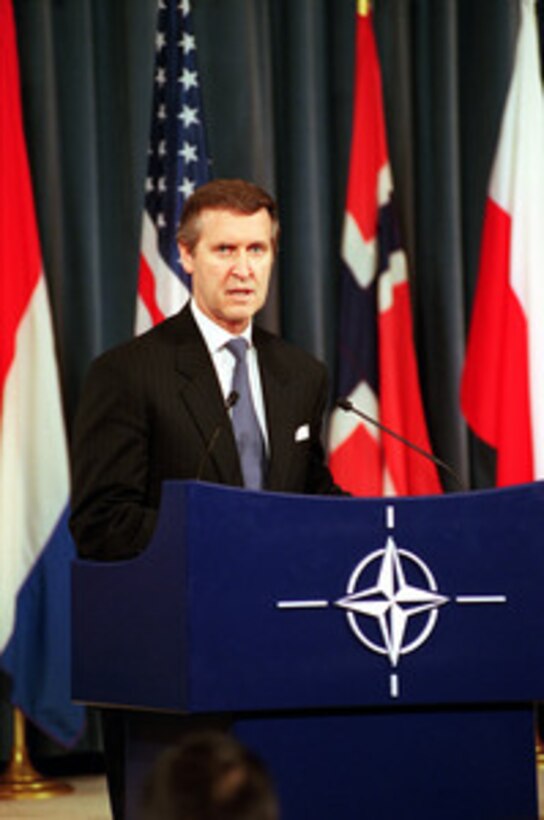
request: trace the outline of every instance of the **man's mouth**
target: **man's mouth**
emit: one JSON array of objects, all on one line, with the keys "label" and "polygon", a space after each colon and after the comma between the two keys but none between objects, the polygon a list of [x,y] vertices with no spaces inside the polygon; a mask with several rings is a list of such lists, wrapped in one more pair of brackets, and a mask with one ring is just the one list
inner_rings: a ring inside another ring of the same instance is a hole
[{"label": "man's mouth", "polygon": [[233,297],[247,297],[253,295],[253,290],[245,288],[236,288],[234,289],[230,289],[227,291],[227,295]]}]

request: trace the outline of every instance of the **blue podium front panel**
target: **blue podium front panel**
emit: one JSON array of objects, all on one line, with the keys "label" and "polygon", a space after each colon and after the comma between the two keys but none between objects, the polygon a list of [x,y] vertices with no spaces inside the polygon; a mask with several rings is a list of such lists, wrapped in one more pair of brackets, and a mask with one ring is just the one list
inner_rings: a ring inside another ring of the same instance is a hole
[{"label": "blue podium front panel", "polygon": [[235,728],[236,734],[265,761],[276,783],[282,809],[282,820],[298,820],[307,816],[315,820],[398,820],[537,820],[537,803],[531,710],[513,709],[499,712],[493,710],[377,711],[331,715],[311,715],[240,721]]},{"label": "blue podium front panel", "polygon": [[233,503],[232,491],[213,488],[192,488],[199,502],[190,504],[189,543],[196,546],[187,559],[191,565],[189,647],[191,662],[188,708],[199,710],[260,709],[347,707],[363,704],[391,705],[538,700],[544,693],[544,656],[542,595],[544,588],[544,487],[539,484],[513,490],[435,498],[384,501],[306,498],[238,492],[239,503]]},{"label": "blue podium front panel", "polygon": [[136,559],[111,565],[77,562],[74,568],[73,619],[74,646],[73,665],[74,696],[81,700],[196,712],[274,709],[532,701],[544,698],[544,655],[542,594],[544,587],[544,485],[540,483],[506,490],[415,499],[373,500],[306,497],[251,492],[202,484],[165,484],[159,524],[147,550]]}]

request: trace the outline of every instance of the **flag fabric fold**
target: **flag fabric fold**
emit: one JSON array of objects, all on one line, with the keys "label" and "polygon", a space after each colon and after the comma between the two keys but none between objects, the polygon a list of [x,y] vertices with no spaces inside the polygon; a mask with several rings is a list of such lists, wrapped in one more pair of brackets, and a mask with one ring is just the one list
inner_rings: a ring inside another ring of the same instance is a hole
[{"label": "flag fabric fold", "polygon": [[[412,328],[411,307],[406,256],[401,246],[393,206],[393,184],[389,162],[382,94],[381,75],[371,16],[360,4],[357,20],[356,63],[351,154],[342,245],[343,266],[341,288],[338,391],[357,407],[428,452],[430,448],[420,391]],[[336,408],[331,417],[329,444],[329,464],[335,479],[343,488],[357,495],[409,495],[441,492],[435,464],[353,415]]]},{"label": "flag fabric fold", "polygon": [[512,76],[505,106],[486,202],[478,277],[461,386],[461,404],[464,415],[471,429],[497,452],[496,485],[501,486],[544,478],[544,247],[542,239],[542,215],[544,196],[544,104],[541,76],[535,0],[522,0],[520,25]]},{"label": "flag fabric fold", "polygon": [[0,0],[0,231],[0,428],[0,667],[12,678],[11,700],[35,725],[67,747],[75,742],[84,726],[84,710],[70,702],[70,561],[76,553],[67,525],[69,478],[67,450],[51,317],[41,255],[23,127],[15,27],[11,0]]},{"label": "flag fabric fold", "polygon": [[189,278],[182,269],[176,238],[176,232],[184,201],[200,185],[208,180],[209,172],[200,86],[196,58],[196,47],[189,0],[159,0],[156,42],[152,115],[142,232],[135,329],[137,333],[141,333],[179,310],[188,298],[190,290]]}]

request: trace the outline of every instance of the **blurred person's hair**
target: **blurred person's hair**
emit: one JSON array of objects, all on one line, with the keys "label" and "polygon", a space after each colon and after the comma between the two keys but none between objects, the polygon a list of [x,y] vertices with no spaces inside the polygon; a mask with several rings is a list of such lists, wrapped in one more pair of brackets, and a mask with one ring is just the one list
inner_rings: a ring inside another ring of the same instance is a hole
[{"label": "blurred person's hair", "polygon": [[211,730],[192,733],[183,738],[176,746],[170,747],[161,753],[144,786],[142,804],[141,820],[279,820],[278,804],[270,778],[262,763],[258,758],[231,735]]}]

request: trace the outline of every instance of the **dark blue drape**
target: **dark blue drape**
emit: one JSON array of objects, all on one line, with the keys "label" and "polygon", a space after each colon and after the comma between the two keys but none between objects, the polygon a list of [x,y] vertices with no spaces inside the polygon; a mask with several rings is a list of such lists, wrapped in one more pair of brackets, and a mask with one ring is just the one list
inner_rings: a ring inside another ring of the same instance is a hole
[{"label": "dark blue drape", "polygon": [[[156,0],[61,0],[54,2],[15,0],[26,128],[46,270],[51,291],[68,423],[72,419],[86,367],[96,353],[132,335],[142,197],[150,105]],[[375,0],[375,20],[383,74],[391,156],[401,226],[410,261],[416,337],[424,397],[434,450],[467,477],[470,463],[475,485],[490,483],[492,463],[479,448],[471,463],[468,436],[458,409],[458,384],[476,272],[485,193],[511,66],[518,16],[518,0]],[[209,141],[215,175],[250,177],[274,190],[279,196],[282,226],[280,259],[270,306],[262,320],[327,361],[334,375],[339,245],[350,138],[355,0],[194,0],[195,23]]]}]

